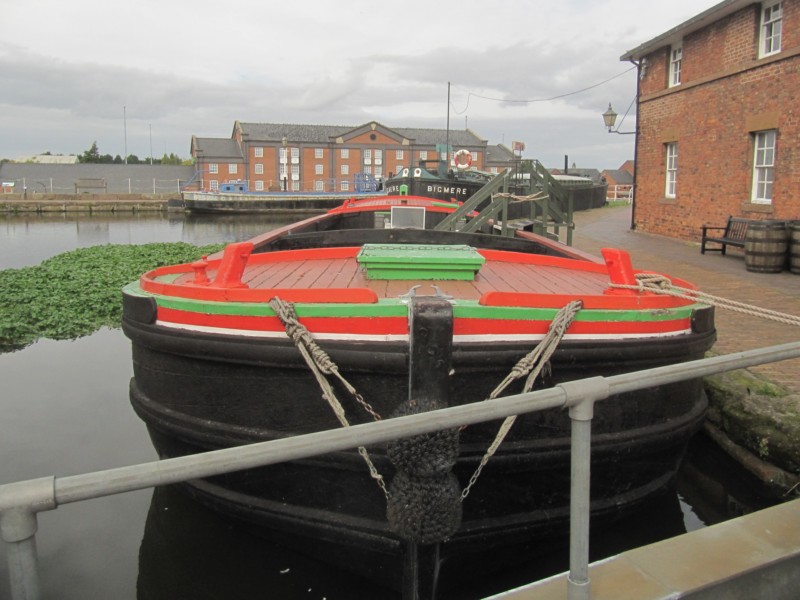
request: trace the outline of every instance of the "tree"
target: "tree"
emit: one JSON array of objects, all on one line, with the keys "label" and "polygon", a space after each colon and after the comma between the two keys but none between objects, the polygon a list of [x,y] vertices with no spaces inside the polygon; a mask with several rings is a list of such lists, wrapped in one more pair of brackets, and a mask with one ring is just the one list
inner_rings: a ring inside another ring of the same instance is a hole
[{"label": "tree", "polygon": [[94,141],[91,147],[78,157],[78,163],[97,163],[101,162],[98,148],[96,140]]}]

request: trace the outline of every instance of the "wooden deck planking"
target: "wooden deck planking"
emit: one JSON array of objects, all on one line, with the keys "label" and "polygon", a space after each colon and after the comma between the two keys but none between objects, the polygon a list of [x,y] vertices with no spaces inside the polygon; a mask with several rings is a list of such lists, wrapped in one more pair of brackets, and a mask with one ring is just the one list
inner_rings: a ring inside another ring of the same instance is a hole
[{"label": "wooden deck planking", "polygon": [[[576,272],[556,267],[487,261],[481,268],[474,281],[434,280],[368,280],[354,257],[329,260],[292,261],[284,263],[268,263],[247,268],[243,282],[253,289],[284,288],[370,288],[381,298],[394,298],[407,293],[413,285],[420,285],[419,294],[431,295],[435,293],[431,286],[436,285],[443,293],[458,298],[479,299],[483,293],[494,291],[553,294],[602,294],[607,287],[607,279],[603,274],[583,273],[576,277]],[[181,277],[190,279],[191,275]]]}]

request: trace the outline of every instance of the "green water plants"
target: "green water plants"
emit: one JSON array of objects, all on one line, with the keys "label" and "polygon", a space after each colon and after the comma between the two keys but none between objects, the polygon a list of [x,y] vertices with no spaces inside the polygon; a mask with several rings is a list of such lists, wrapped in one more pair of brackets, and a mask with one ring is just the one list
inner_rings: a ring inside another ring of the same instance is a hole
[{"label": "green water plants", "polygon": [[138,278],[144,272],[160,266],[192,261],[222,249],[222,244],[200,247],[187,243],[178,242],[137,245],[107,245],[76,249],[53,257],[36,266],[0,271],[0,351],[21,348],[41,337],[55,339],[72,339],[90,334],[102,327],[119,327],[121,317],[121,287]]}]

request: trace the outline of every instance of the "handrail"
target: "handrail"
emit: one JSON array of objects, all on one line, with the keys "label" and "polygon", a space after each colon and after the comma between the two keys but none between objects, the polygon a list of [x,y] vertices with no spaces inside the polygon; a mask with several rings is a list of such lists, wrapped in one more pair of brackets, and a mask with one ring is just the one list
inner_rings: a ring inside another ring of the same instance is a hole
[{"label": "handrail", "polygon": [[785,344],[606,377],[595,377],[564,383],[548,389],[337,429],[79,475],[58,478],[54,476],[0,485],[0,534],[9,547],[8,557],[12,599],[36,600],[39,596],[35,535],[37,528],[36,513],[69,503],[200,478],[394,440],[400,438],[552,408],[569,408],[572,421],[572,462],[571,503],[569,600],[584,600],[590,598],[588,571],[589,473],[591,422],[594,403],[610,396],[771,362],[800,357],[800,342]]}]

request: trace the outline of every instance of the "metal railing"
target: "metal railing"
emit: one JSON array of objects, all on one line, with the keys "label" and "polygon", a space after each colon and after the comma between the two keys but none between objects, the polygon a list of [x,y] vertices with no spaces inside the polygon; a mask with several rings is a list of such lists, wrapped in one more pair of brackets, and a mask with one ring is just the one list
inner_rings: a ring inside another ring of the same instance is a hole
[{"label": "metal railing", "polygon": [[91,473],[58,478],[54,476],[0,485],[0,532],[7,545],[12,600],[37,600],[40,596],[36,544],[37,512],[56,509],[59,505],[299,459],[482,422],[502,419],[514,415],[555,408],[568,409],[572,424],[571,440],[570,545],[568,596],[570,600],[590,599],[589,558],[590,481],[591,427],[594,403],[615,395],[757,365],[800,357],[800,342],[786,344],[607,377],[595,377],[564,383],[548,389],[344,428]]}]

